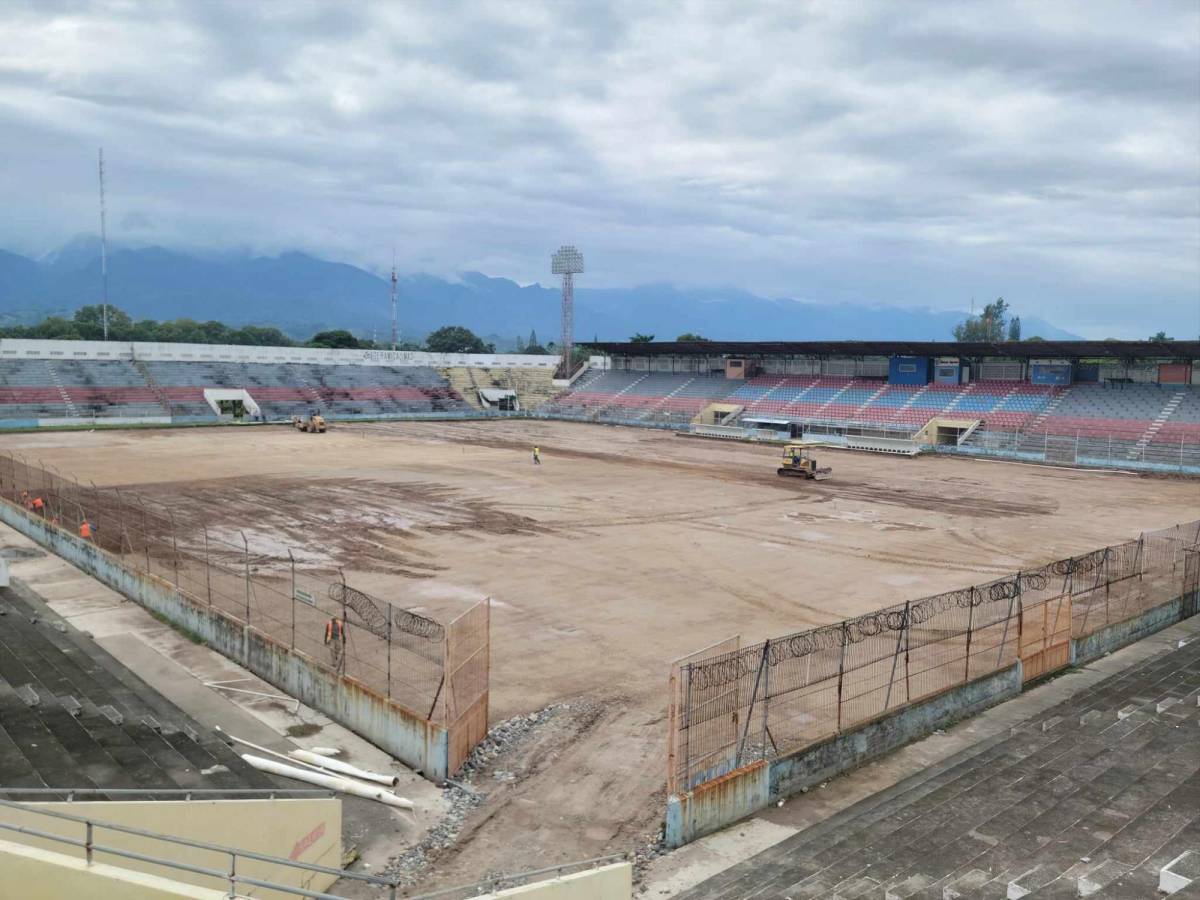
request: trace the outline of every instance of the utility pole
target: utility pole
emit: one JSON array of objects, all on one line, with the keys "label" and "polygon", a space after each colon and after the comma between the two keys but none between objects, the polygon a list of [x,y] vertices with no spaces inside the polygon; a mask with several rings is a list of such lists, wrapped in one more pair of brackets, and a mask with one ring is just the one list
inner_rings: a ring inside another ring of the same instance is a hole
[{"label": "utility pole", "polygon": [[99,172],[100,207],[101,245],[102,288],[102,318],[103,340],[108,341],[108,290],[107,257],[106,222],[105,195],[104,164],[103,149],[100,147],[98,168]]},{"label": "utility pole", "polygon": [[391,308],[391,349],[394,351],[398,350],[397,300],[397,277],[395,251],[393,248],[393,259],[391,273],[390,304]]}]

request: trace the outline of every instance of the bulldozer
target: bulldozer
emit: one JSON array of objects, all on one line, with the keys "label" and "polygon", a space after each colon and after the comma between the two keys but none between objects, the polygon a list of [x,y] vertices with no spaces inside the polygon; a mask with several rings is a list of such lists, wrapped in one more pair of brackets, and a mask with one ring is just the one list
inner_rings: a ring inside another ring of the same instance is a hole
[{"label": "bulldozer", "polygon": [[777,470],[778,476],[790,476],[799,477],[809,480],[824,480],[832,476],[832,467],[818,467],[817,462],[810,448],[802,443],[789,443],[783,451],[782,464]]},{"label": "bulldozer", "polygon": [[299,431],[309,433],[325,433],[327,429],[326,419],[319,413],[315,412],[306,417],[298,416],[292,416],[292,423],[294,428]]}]

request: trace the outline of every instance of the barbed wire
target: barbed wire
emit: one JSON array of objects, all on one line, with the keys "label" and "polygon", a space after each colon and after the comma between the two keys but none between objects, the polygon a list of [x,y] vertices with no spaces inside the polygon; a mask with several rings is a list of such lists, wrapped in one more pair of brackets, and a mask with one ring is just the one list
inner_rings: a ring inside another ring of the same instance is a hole
[{"label": "barbed wire", "polygon": [[[354,612],[364,628],[379,637],[389,641],[387,616],[374,599],[364,592],[339,582],[333,582],[329,588],[328,595],[335,603],[344,604],[347,610]],[[444,628],[439,622],[399,608],[392,607],[392,629],[431,641],[441,641],[444,636]]]}]

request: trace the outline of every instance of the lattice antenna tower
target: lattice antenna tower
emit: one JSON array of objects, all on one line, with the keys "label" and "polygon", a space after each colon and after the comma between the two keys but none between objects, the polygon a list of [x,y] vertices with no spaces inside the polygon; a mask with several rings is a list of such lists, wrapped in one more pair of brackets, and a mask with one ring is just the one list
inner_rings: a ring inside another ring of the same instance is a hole
[{"label": "lattice antenna tower", "polygon": [[393,258],[391,271],[390,286],[391,330],[391,349],[394,351],[398,350],[397,298],[397,276],[395,251],[393,248]]},{"label": "lattice antenna tower", "polygon": [[584,272],[584,257],[574,245],[563,245],[552,256],[551,264],[552,274],[562,275],[562,377],[570,377],[573,360],[573,276]]},{"label": "lattice antenna tower", "polygon": [[102,318],[103,340],[108,341],[108,286],[105,188],[104,164],[103,149],[99,148],[98,166],[99,178],[100,204],[101,254],[102,282]]}]

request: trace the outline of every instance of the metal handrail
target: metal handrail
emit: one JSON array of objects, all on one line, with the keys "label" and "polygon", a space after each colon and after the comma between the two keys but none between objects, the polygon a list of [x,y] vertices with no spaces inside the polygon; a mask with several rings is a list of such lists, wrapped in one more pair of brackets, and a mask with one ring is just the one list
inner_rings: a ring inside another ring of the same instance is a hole
[{"label": "metal handrail", "polygon": [[90,837],[85,840],[71,838],[37,829],[0,822],[0,829],[11,831],[84,849],[88,865],[92,865],[94,853],[98,852],[228,881],[230,885],[228,897],[233,898],[237,896],[237,884],[241,883],[290,893],[317,900],[345,900],[340,897],[303,888],[290,886],[238,874],[236,870],[236,855],[231,855],[231,866],[229,871],[217,870],[175,860],[168,860],[137,852],[94,843]]},{"label": "metal handrail", "polygon": [[[93,848],[126,856],[131,852],[96,847],[90,840],[95,827],[178,845],[229,855],[231,860],[230,872],[215,872],[216,877],[227,878],[233,883],[234,879],[255,883],[246,876],[236,875],[234,863],[238,857],[281,866],[326,874],[389,888],[389,895],[394,896],[397,880],[334,868],[206,842],[148,831],[132,827],[34,807],[13,801],[0,800],[0,806],[85,825],[88,837],[86,842],[57,835],[37,833],[38,836],[86,848],[89,863]],[[210,870],[189,869],[188,864],[148,857],[142,860],[204,874],[215,874]],[[304,896],[324,898],[334,896],[260,882],[258,886],[289,890]],[[33,834],[37,830],[0,821],[0,828]]]},{"label": "metal handrail", "polygon": [[67,788],[0,786],[0,794],[67,795],[69,803],[76,796],[116,796],[147,795],[180,796],[187,800],[194,796],[216,796],[225,799],[247,796],[259,796],[273,799],[278,795],[327,798],[335,796],[335,792],[321,789],[238,789],[203,788],[199,789],[175,788],[170,789],[148,788]]},{"label": "metal handrail", "polygon": [[628,854],[614,854],[585,860],[568,862],[557,865],[510,875],[502,875],[472,884],[446,888],[429,893],[414,896],[409,900],[429,900],[461,892],[471,892],[478,894],[481,888],[495,890],[497,885],[508,882],[528,879],[535,876],[555,873],[556,877],[561,876],[564,870],[571,869],[596,868],[600,866],[628,860]]}]

